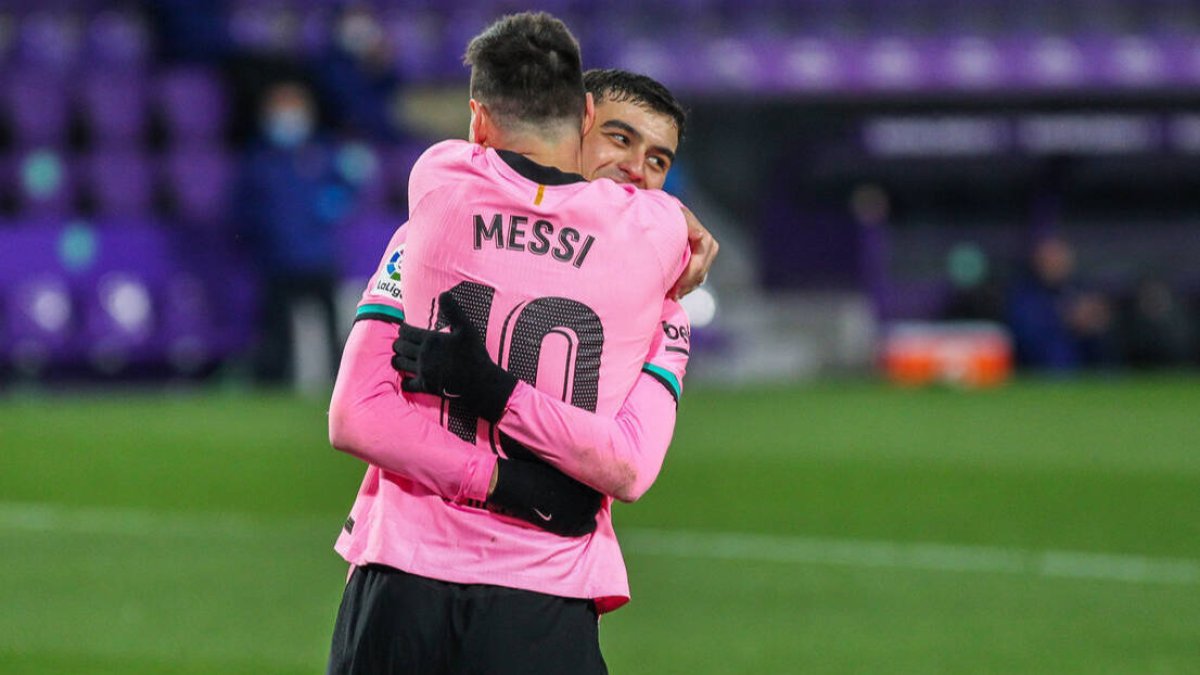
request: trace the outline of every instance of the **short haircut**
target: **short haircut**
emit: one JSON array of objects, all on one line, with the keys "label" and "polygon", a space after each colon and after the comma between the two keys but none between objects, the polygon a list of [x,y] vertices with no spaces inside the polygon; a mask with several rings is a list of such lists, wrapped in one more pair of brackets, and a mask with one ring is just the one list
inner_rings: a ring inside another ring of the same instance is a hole
[{"label": "short haircut", "polygon": [[605,101],[628,102],[641,106],[651,111],[670,117],[675,123],[680,141],[683,139],[687,114],[683,106],[665,86],[650,77],[618,69],[592,69],[583,74],[585,89],[592,94],[597,105]]},{"label": "short haircut", "polygon": [[505,15],[469,42],[463,62],[471,67],[470,96],[488,107],[501,124],[522,125],[552,125],[558,122],[581,120],[585,109],[585,91],[583,85],[580,49],[577,41],[562,21],[545,12]]}]

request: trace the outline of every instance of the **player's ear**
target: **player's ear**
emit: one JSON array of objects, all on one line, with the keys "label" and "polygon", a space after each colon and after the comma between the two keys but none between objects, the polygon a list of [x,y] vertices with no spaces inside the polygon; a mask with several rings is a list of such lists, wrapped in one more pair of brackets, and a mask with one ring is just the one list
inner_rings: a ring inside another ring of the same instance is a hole
[{"label": "player's ear", "polygon": [[490,136],[490,130],[491,124],[490,115],[487,109],[483,104],[472,98],[469,103],[471,112],[471,117],[468,141],[486,146]]},{"label": "player's ear", "polygon": [[585,93],[585,106],[581,129],[581,137],[587,135],[593,126],[595,122],[596,115],[594,99],[591,92]]}]

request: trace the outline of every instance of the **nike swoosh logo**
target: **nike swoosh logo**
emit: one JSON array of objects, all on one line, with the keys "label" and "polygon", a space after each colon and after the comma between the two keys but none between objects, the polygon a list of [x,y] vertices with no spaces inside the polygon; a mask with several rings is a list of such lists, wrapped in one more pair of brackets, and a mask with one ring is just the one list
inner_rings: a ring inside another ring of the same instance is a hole
[{"label": "nike swoosh logo", "polygon": [[534,507],[534,512],[544,521],[548,522],[552,520],[552,515],[545,514],[538,509]]},{"label": "nike swoosh logo", "polygon": [[453,399],[459,398],[462,396],[458,394],[453,394],[449,392],[443,388],[442,395],[444,398]]}]

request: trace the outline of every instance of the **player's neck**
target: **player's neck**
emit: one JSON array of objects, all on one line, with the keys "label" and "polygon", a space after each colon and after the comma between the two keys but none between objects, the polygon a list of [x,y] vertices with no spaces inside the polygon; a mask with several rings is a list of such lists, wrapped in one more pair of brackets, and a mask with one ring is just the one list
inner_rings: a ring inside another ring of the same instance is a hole
[{"label": "player's neck", "polygon": [[536,137],[518,136],[505,139],[501,142],[492,146],[497,149],[507,150],[519,154],[540,165],[555,168],[566,173],[581,174],[581,139],[577,136],[568,136],[560,140],[551,141]]}]

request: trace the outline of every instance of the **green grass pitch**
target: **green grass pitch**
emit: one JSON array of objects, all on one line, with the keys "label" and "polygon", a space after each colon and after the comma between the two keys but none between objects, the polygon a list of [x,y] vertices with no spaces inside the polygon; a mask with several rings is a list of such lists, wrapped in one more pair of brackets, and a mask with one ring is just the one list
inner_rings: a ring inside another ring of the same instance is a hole
[{"label": "green grass pitch", "polygon": [[[685,393],[677,436],[660,481],[640,503],[616,507],[617,528],[626,543],[634,601],[600,623],[605,652],[613,673],[1200,673],[1200,379],[1178,378],[1022,381],[996,391],[900,390],[867,383],[736,391],[694,388]],[[187,394],[16,396],[0,397],[0,673],[105,673],[320,673],[346,568],[330,549],[360,479],[363,466],[327,447],[324,403],[276,395],[208,392]]]}]

